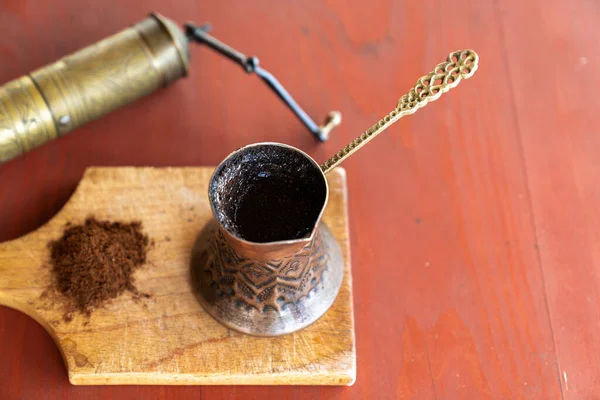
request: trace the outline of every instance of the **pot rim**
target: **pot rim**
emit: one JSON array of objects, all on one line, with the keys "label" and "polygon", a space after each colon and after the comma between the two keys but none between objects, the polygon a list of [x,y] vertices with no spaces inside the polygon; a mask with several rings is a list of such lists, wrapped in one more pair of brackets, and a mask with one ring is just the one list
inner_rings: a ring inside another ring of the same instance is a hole
[{"label": "pot rim", "polygon": [[[236,241],[245,246],[252,246],[256,248],[265,248],[292,245],[302,243],[308,243],[313,240],[329,199],[329,187],[327,179],[320,166],[312,157],[305,152],[293,146],[277,142],[259,142],[244,146],[232,152],[222,160],[220,164],[214,170],[209,181],[208,190],[209,203],[210,203],[212,212],[221,230],[228,235],[228,237]],[[214,204],[211,197],[211,187],[217,173],[227,161],[237,154],[250,148],[254,147],[265,146],[265,145],[286,148],[294,151],[302,155],[313,164],[313,165],[319,172],[323,180],[325,187],[325,196],[321,210],[308,237],[296,239],[265,242],[254,242],[239,237],[235,235],[223,226],[217,215]]]}]

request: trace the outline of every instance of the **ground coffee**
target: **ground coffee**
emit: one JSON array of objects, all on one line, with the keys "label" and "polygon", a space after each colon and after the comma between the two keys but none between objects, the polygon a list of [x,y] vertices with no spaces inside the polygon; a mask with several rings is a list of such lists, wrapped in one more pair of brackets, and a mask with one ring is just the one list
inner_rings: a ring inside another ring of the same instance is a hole
[{"label": "ground coffee", "polygon": [[[136,296],[140,295],[133,282],[133,272],[146,262],[149,239],[142,231],[141,222],[128,223],[100,221],[90,216],[82,225],[67,226],[61,238],[49,244],[51,255],[51,266],[56,289],[66,297],[70,307],[89,316],[93,309],[103,305],[108,300],[114,298],[127,290]],[[65,319],[73,318],[66,314]]]}]

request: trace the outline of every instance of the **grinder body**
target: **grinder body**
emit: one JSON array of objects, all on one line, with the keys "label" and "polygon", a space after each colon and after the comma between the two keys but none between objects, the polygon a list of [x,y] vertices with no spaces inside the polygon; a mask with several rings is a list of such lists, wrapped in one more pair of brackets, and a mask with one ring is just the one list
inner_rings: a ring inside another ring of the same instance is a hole
[{"label": "grinder body", "polygon": [[60,136],[86,123],[140,98],[187,75],[189,61],[188,40],[180,29],[171,21],[157,14],[152,14],[141,22],[82,50],[6,84],[0,88],[0,163],[7,161]]}]

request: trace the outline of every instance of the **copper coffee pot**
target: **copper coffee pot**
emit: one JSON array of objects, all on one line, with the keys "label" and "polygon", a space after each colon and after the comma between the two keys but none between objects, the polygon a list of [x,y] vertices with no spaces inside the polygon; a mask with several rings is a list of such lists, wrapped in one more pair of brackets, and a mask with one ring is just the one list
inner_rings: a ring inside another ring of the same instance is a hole
[{"label": "copper coffee pot", "polygon": [[198,27],[187,23],[185,33],[172,21],[154,12],[149,17],[129,28],[51,64],[6,84],[0,88],[0,163],[10,160],[32,149],[61,136],[88,122],[136,100],[187,75],[190,61],[189,44],[193,42],[204,44],[241,65],[247,72],[259,75],[296,115],[312,134],[321,141],[325,141],[330,131],[341,122],[341,113],[331,111],[323,125],[319,126],[306,114],[274,76],[260,66],[257,57],[248,57],[219,41],[208,34],[209,25]]},{"label": "copper coffee pot", "polygon": [[293,147],[277,143],[260,143],[247,146],[232,153],[216,168],[209,185],[209,197],[215,219],[200,235],[192,257],[192,268],[200,302],[208,313],[226,326],[245,333],[263,336],[275,336],[293,332],[312,324],[327,311],[337,296],[343,277],[343,262],[340,248],[329,229],[321,220],[328,198],[328,187],[325,175],[400,118],[415,112],[474,74],[478,66],[478,55],[470,50],[452,52],[445,62],[437,65],[432,72],[420,78],[412,89],[401,98],[396,108],[321,166],[305,153]]}]

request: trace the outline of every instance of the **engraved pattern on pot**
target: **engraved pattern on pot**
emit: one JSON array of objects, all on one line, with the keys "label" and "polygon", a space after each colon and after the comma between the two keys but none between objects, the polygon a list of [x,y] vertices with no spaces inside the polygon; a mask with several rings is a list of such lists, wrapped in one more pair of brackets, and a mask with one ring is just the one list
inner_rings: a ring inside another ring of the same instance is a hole
[{"label": "engraved pattern on pot", "polygon": [[326,268],[328,259],[326,245],[319,232],[315,233],[315,238],[299,251],[291,256],[279,260],[257,261],[242,257],[229,245],[223,233],[219,230],[215,235],[210,245],[209,257],[205,266],[205,284],[209,286],[217,297],[231,296],[239,307],[254,308],[260,312],[269,311],[281,311],[286,304],[300,302],[314,289],[321,283],[322,275]]}]

